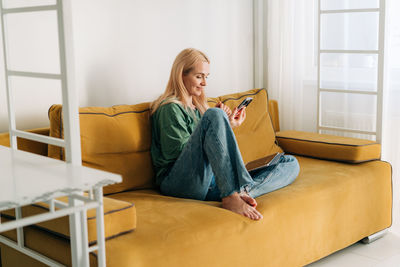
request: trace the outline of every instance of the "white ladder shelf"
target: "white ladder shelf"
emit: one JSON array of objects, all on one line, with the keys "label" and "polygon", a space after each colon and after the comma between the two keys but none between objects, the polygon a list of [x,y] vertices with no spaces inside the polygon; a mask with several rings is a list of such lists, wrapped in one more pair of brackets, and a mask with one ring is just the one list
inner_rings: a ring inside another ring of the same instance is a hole
[{"label": "white ladder shelf", "polygon": [[[0,218],[0,233],[13,229],[17,229],[17,243],[0,235],[0,242],[5,244],[50,266],[61,266],[60,264],[25,247],[23,227],[32,224],[68,215],[70,223],[72,263],[75,266],[89,266],[89,253],[97,250],[97,260],[99,266],[105,266],[104,221],[102,187],[106,185],[122,181],[121,176],[101,171],[89,169],[81,166],[81,158],[79,120],[77,97],[74,81],[74,61],[72,36],[72,12],[70,0],[55,0],[53,5],[24,6],[8,8],[4,4],[4,0],[0,0],[0,8],[7,97],[10,139],[11,149],[0,147],[0,166],[5,175],[0,178],[0,212],[8,209],[15,208],[16,221],[2,223]],[[7,16],[14,14],[37,13],[52,11],[56,12],[58,35],[60,73],[56,74],[52,73],[30,72],[22,70],[9,69],[9,61],[7,37]],[[40,135],[19,130],[16,127],[13,91],[10,85],[10,80],[12,76],[47,79],[55,79],[61,81],[64,131],[64,140]],[[65,148],[66,163],[17,150],[17,137],[28,139]],[[88,246],[86,211],[96,207],[97,225],[97,245],[93,247]],[[39,215],[23,218],[21,207],[40,201],[48,202],[52,208],[44,215]],[[55,198],[68,195],[70,204],[60,205]],[[55,187],[52,179],[61,179]],[[83,196],[83,191],[91,192],[88,197]],[[54,203],[58,203],[59,209],[54,209]],[[50,172],[48,166],[53,166]]]}]

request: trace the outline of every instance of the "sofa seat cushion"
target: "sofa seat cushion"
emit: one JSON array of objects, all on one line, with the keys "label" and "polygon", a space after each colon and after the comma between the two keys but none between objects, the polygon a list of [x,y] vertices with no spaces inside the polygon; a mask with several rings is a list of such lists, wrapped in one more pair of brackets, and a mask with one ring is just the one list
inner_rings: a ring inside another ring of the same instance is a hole
[{"label": "sofa seat cushion", "polygon": [[362,139],[314,133],[310,132],[294,131],[282,131],[277,133],[277,140],[279,144],[285,152],[293,154],[313,157],[323,159],[335,160],[344,162],[357,163],[380,159],[381,145],[374,141]]},{"label": "sofa seat cushion", "polygon": [[[105,236],[106,240],[131,232],[136,229],[136,210],[135,205],[129,202],[103,197],[104,216]],[[69,224],[69,220],[67,216],[36,224],[37,227],[41,229],[52,233],[66,239],[70,239]],[[89,244],[96,243],[97,239],[96,230],[96,209],[91,209],[87,211],[88,238]],[[23,217],[26,217],[43,213],[43,212],[48,211],[49,205],[46,203],[40,202],[36,204],[23,207],[22,212]],[[2,212],[2,216],[10,218],[15,218],[15,214],[14,210],[9,210]],[[57,199],[66,203],[68,202],[67,197]]]},{"label": "sofa seat cushion", "polygon": [[221,208],[219,202],[208,202],[162,196],[157,191],[141,190],[116,194],[109,196],[119,200],[134,202],[137,207],[138,225],[136,231],[106,242],[107,256],[107,266],[277,266],[303,266],[358,241],[364,237],[391,226],[391,165],[381,161],[373,161],[360,164],[349,164],[302,157],[298,157],[301,169],[299,176],[294,183],[280,190],[258,197],[258,209],[265,217],[259,221],[253,221],[242,216]]}]

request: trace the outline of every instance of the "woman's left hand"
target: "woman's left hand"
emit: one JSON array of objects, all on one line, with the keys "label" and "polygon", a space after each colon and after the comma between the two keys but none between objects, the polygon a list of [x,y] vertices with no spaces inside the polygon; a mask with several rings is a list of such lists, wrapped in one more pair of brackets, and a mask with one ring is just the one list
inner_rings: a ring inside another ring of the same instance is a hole
[{"label": "woman's left hand", "polygon": [[242,108],[239,112],[236,107],[232,113],[232,111],[229,107],[221,102],[220,102],[215,106],[222,109],[227,115],[228,116],[231,127],[234,128],[240,126],[243,122],[245,120],[246,116],[245,108]]},{"label": "woman's left hand", "polygon": [[226,113],[228,117],[230,117],[232,113],[232,110],[226,105],[221,102],[218,102],[216,106],[216,107],[221,109]]},{"label": "woman's left hand", "polygon": [[246,110],[245,112],[246,107],[243,108],[239,110],[238,111],[236,107],[229,117],[230,124],[232,128],[234,128],[240,126],[246,118]]}]

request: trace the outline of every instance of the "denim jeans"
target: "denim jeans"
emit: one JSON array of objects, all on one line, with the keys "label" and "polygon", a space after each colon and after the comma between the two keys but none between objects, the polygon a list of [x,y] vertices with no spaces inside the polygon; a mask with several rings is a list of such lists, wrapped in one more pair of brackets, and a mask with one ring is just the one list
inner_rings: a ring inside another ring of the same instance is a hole
[{"label": "denim jeans", "polygon": [[[298,164],[294,157],[290,157],[293,166],[297,163],[297,170],[286,171],[283,166],[279,169],[280,163],[272,170],[262,170],[258,172],[252,177],[246,169],[241,156],[236,140],[235,136],[229,123],[229,119],[224,111],[218,108],[210,108],[204,113],[195,130],[192,134],[178,158],[160,185],[160,189],[163,194],[178,197],[202,200],[219,200],[236,192],[247,190],[251,196],[256,195],[260,195],[260,191],[265,187],[270,190],[272,186],[278,186],[287,185],[287,182],[291,182],[296,178],[298,171]],[[271,173],[276,173],[283,177],[285,173],[290,174],[290,179],[285,178],[282,182],[275,181],[272,185],[263,178],[267,177],[271,178]]]},{"label": "denim jeans", "polygon": [[[283,155],[278,164],[250,172],[250,174],[253,179],[254,183],[252,187],[248,189],[248,194],[254,198],[282,188],[290,184],[295,180],[298,175],[300,168],[297,160],[294,156],[288,155]],[[210,186],[208,193],[205,200],[220,201],[221,199],[219,190],[215,182],[215,177],[213,177]]]},{"label": "denim jeans", "polygon": [[286,186],[292,183],[297,177],[300,171],[300,167],[297,160],[294,156],[288,155],[283,155],[278,164],[261,169],[250,173],[255,183],[254,185],[248,192],[251,197],[255,198],[262,195],[276,190]]}]

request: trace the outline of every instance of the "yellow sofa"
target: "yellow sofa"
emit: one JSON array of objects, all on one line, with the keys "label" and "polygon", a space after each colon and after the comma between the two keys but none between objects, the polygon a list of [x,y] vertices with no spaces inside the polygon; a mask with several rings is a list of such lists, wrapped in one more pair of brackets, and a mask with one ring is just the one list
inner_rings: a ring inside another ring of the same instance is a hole
[{"label": "yellow sofa", "polygon": [[[236,106],[244,97],[251,96],[255,99],[247,110],[247,120],[235,132],[245,162],[282,150],[297,157],[301,169],[298,177],[293,184],[258,198],[258,209],[265,217],[259,221],[254,221],[221,208],[219,203],[176,198],[161,195],[154,185],[150,153],[150,137],[149,104],[125,105],[106,108],[92,107],[80,109],[80,119],[83,165],[123,174],[123,183],[105,188],[106,257],[108,266],[271,266],[304,266],[391,226],[392,218],[392,198],[391,165],[380,160],[380,145],[373,141],[293,131],[279,131],[279,122],[277,101],[269,100],[265,89],[255,89],[250,91],[209,99],[210,107],[221,101],[231,107]],[[25,245],[66,265],[71,265],[69,245],[68,219],[62,218],[57,220],[25,228]],[[43,266],[37,262],[0,243],[1,262],[3,267],[20,266]],[[18,141],[20,149],[63,160],[63,149],[20,139]],[[31,130],[38,133],[58,137],[63,136],[61,106],[54,105],[49,110],[50,128]],[[23,209],[24,217],[47,208],[44,203]],[[9,145],[8,134],[0,134],[0,145]],[[13,211],[2,213],[3,220],[13,219]],[[9,231],[2,235],[15,240],[16,231]],[[97,242],[89,224],[89,242]],[[96,265],[96,254],[92,253],[90,259],[91,265]]]}]

